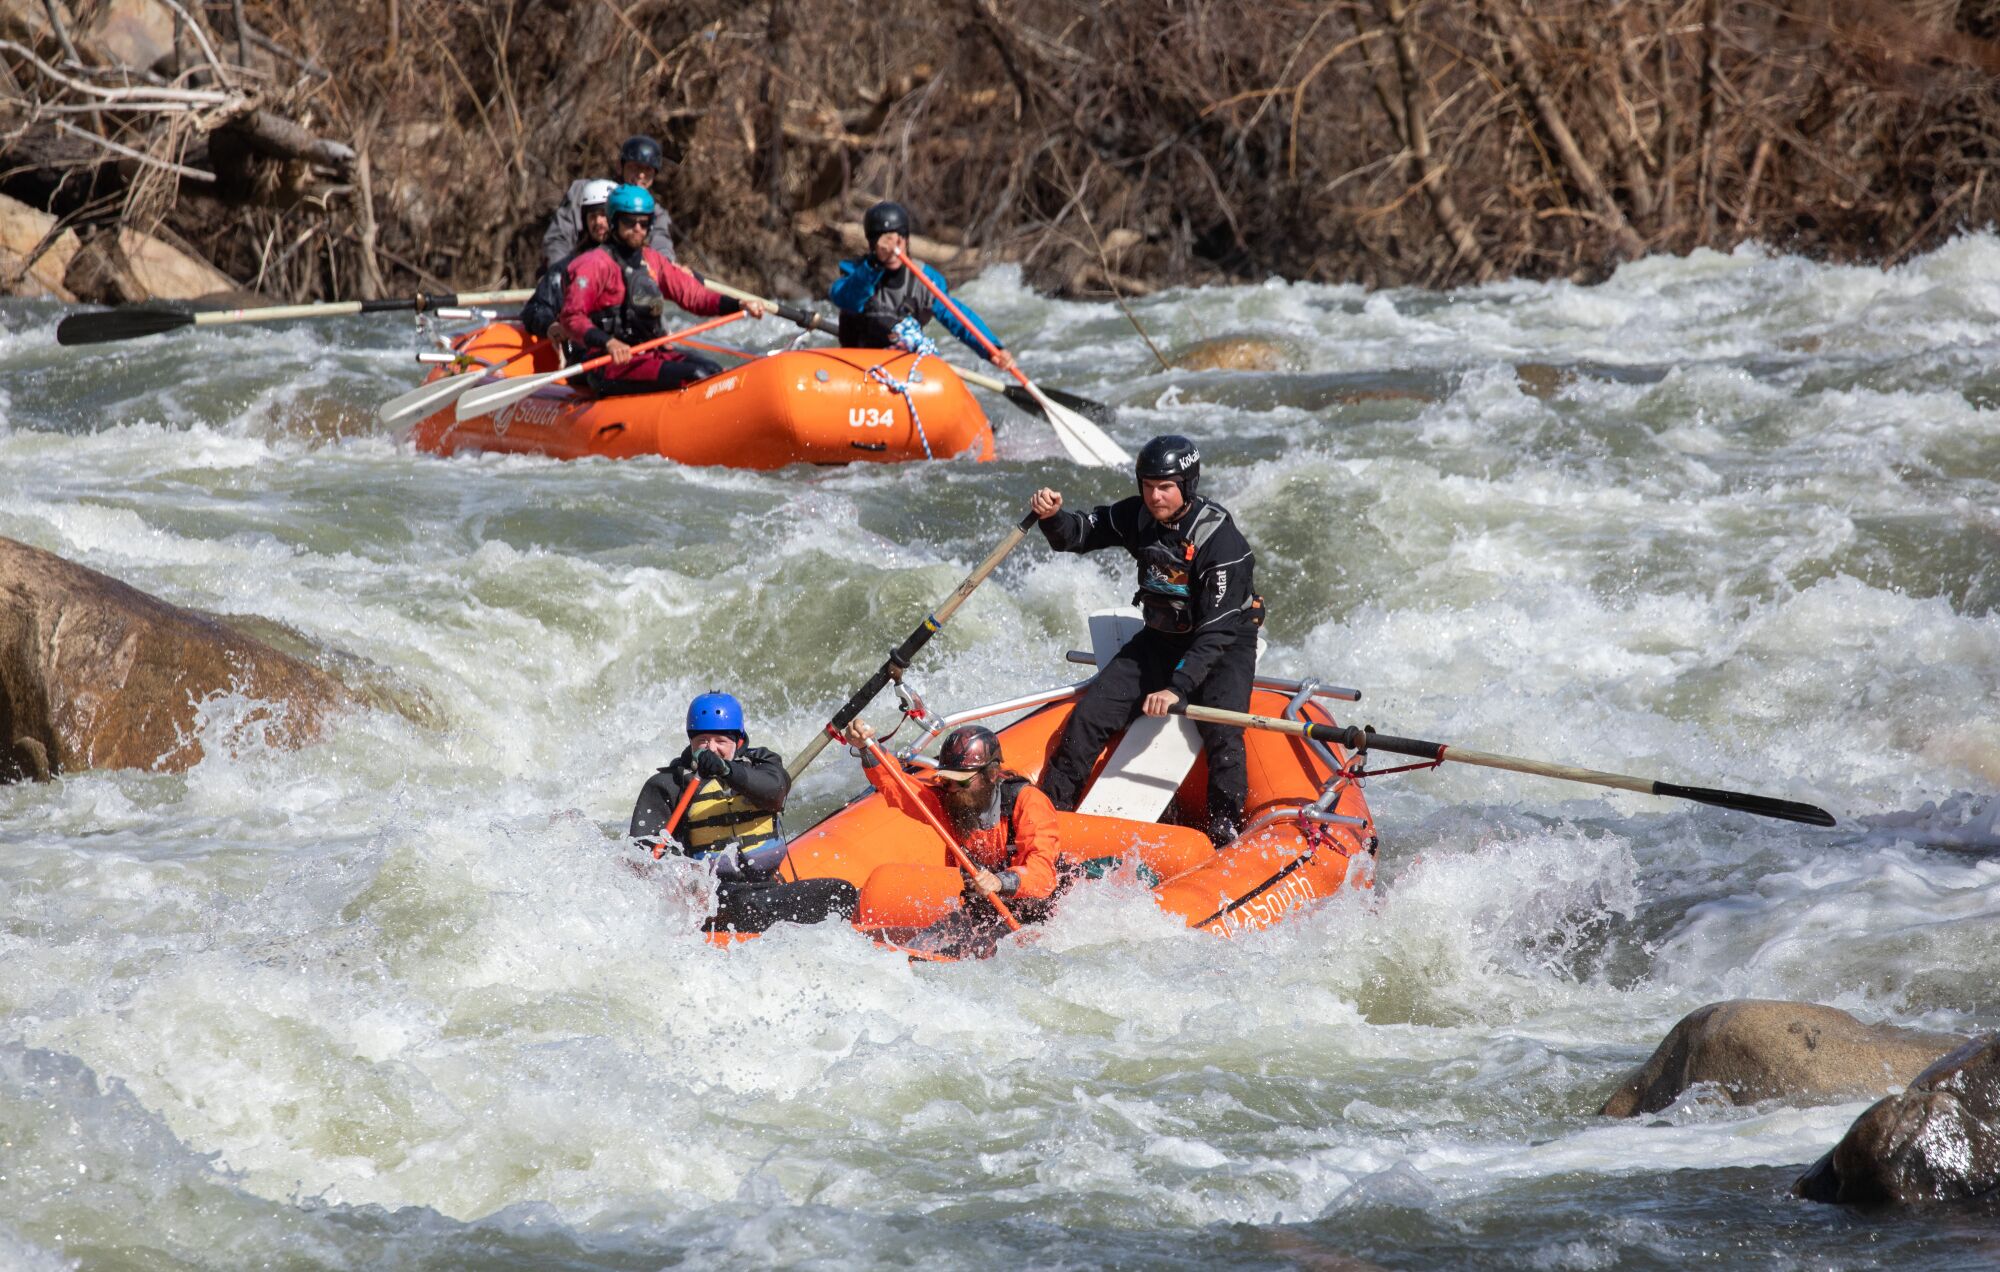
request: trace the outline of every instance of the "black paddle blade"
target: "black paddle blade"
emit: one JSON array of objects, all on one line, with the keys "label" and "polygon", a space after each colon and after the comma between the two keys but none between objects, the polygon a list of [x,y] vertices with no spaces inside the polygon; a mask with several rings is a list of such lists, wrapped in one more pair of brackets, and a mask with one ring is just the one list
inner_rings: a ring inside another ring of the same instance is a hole
[{"label": "black paddle blade", "polygon": [[175,309],[138,307],[69,315],[59,322],[56,334],[59,345],[70,346],[111,342],[158,334],[195,324],[192,313]]},{"label": "black paddle blade", "polygon": [[1797,802],[1709,788],[1691,787],[1656,781],[1653,785],[1654,794],[1684,799],[1770,818],[1823,827],[1834,827],[1837,821],[1831,814],[1817,807]]},{"label": "black paddle blade", "polygon": [[[1114,425],[1117,421],[1116,410],[1109,405],[1062,390],[1040,386],[1043,394],[1055,403],[1077,412],[1099,426]],[[1042,413],[1040,406],[1026,389],[1019,385],[1007,385],[1003,391],[1008,400],[1025,412],[1038,416]]]}]

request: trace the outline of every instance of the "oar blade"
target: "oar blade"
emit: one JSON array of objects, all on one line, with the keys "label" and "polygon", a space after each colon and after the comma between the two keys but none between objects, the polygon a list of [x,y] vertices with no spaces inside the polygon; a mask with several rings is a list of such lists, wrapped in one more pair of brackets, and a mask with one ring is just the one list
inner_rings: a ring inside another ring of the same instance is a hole
[{"label": "oar blade", "polygon": [[1798,802],[1717,789],[1683,786],[1657,781],[1653,784],[1656,795],[1683,799],[1769,818],[1823,827],[1834,827],[1837,823],[1831,814],[1818,807]]},{"label": "oar blade", "polygon": [[[1078,413],[1097,425],[1108,426],[1117,423],[1117,413],[1115,408],[1107,404],[1061,389],[1038,386],[1043,394],[1052,401]],[[1007,390],[1009,397],[1020,392],[1024,404],[1031,400],[1019,386],[1010,386]]]},{"label": "oar blade", "polygon": [[532,395],[543,387],[566,378],[565,370],[542,375],[504,379],[467,392],[458,398],[455,409],[455,418],[462,422],[491,414]]},{"label": "oar blade", "polygon": [[463,372],[431,381],[384,403],[378,408],[377,415],[381,423],[393,427],[424,418],[454,401],[482,383],[484,377],[474,372]]},{"label": "oar blade", "polygon": [[59,322],[56,333],[58,345],[71,346],[112,342],[158,334],[195,324],[195,316],[189,311],[155,307],[136,307],[69,315]]},{"label": "oar blade", "polygon": [[1065,450],[1079,464],[1114,468],[1130,466],[1134,461],[1129,454],[1098,427],[1080,414],[1049,399],[1046,394],[1038,394],[1038,402],[1044,416],[1052,426]]}]

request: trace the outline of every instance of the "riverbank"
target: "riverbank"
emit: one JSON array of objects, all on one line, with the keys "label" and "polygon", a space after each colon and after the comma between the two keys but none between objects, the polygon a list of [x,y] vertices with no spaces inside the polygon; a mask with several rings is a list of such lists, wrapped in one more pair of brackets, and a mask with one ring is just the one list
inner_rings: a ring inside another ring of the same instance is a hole
[{"label": "riverbank", "polygon": [[[1830,262],[1893,264],[2000,216],[2000,184],[1985,181],[2000,136],[1994,15],[1986,5],[1865,0],[1640,0],[1619,6],[1486,0],[1267,6],[1246,23],[1237,4],[916,4],[619,4],[569,0],[513,6],[398,0],[303,8],[270,0],[188,7],[158,0],[0,0],[1,193],[53,214],[83,248],[116,233],[154,235],[271,299],[307,300],[520,283],[535,271],[541,225],[570,178],[602,170],[622,135],[649,130],[682,160],[658,185],[690,262],[788,295],[820,290],[854,242],[853,222],[879,196],[910,202],[953,273],[1014,261],[1036,289],[1080,298],[1267,277],[1432,288],[1507,277],[1599,279],[1620,261],[1756,242]],[[33,291],[32,244],[0,257],[0,290]],[[102,266],[61,285],[84,300],[130,299]]]}]

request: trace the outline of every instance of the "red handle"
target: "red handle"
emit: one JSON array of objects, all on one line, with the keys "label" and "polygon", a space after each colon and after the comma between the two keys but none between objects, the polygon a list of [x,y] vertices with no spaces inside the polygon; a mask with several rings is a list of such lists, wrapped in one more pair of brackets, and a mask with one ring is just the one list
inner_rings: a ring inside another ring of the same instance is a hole
[{"label": "red handle", "polygon": [[691,772],[682,794],[672,812],[661,828],[662,841],[654,845],[653,854],[656,860],[664,856],[666,849],[665,840],[672,837],[672,832],[692,800],[696,791],[703,781],[698,772]]},{"label": "red handle", "polygon": [[[985,351],[990,361],[996,358],[998,351],[978,326],[967,319],[964,313],[928,276],[903,250],[898,249],[897,258],[930,291],[934,298],[954,315],[963,327],[973,335]],[[1024,387],[1033,388],[1026,375],[1018,366],[1006,368]]]}]

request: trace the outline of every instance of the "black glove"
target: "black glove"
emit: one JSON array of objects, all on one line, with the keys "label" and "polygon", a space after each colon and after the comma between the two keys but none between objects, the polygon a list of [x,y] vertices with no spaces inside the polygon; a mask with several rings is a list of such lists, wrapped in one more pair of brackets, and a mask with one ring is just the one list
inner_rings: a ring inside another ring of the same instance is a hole
[{"label": "black glove", "polygon": [[694,758],[695,773],[702,778],[724,778],[730,773],[730,763],[720,755],[712,751],[704,749],[698,751]]}]

